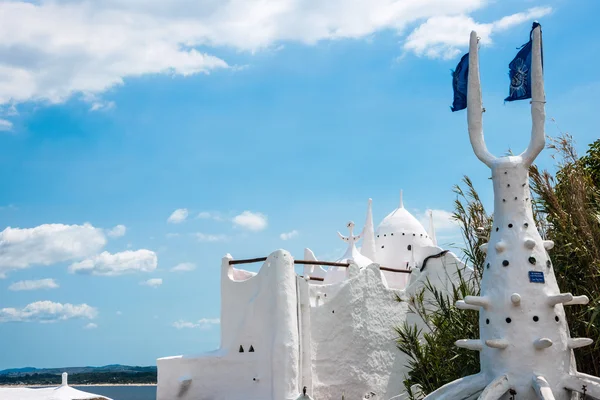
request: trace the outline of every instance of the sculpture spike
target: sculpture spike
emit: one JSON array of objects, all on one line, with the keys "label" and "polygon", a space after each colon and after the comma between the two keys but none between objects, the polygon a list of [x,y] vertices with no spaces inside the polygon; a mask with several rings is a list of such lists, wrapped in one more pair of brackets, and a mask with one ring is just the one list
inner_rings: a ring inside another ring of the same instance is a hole
[{"label": "sculpture spike", "polygon": [[554,242],[550,240],[544,240],[543,243],[544,248],[547,250],[551,250],[554,246]]},{"label": "sculpture spike", "polygon": [[573,349],[588,346],[592,344],[593,343],[593,339],[587,338],[569,338],[567,344],[568,348]]},{"label": "sculpture spike", "polygon": [[523,161],[526,166],[530,166],[538,155],[545,147],[545,136],[544,132],[545,114],[545,98],[542,65],[541,34],[541,27],[537,26],[533,31],[533,36],[531,62],[531,86],[532,96],[531,103],[532,129],[530,142],[527,148],[521,155]]},{"label": "sculpture spike", "polygon": [[465,310],[469,310],[480,311],[480,307],[478,306],[473,305],[465,303],[465,301],[463,300],[458,300],[455,305],[458,309]]},{"label": "sculpture spike", "polygon": [[507,375],[502,375],[491,382],[484,390],[479,397],[478,400],[497,400],[501,398],[510,388],[510,384]]},{"label": "sculpture spike", "polygon": [[547,338],[539,338],[533,342],[534,347],[537,349],[544,349],[549,347],[553,345],[553,343],[551,339]]},{"label": "sculpture spike", "polygon": [[476,31],[472,31],[470,36],[469,55],[468,85],[467,94],[467,112],[468,128],[471,144],[475,154],[486,165],[491,168],[493,162],[495,158],[487,149],[483,135],[482,116],[483,110],[480,78],[479,73],[478,48],[478,39]]},{"label": "sculpture spike", "polygon": [[546,379],[542,376],[534,376],[532,385],[538,396],[542,400],[554,400],[554,396],[550,387]]},{"label": "sculpture spike", "polygon": [[480,351],[483,349],[483,345],[480,339],[462,339],[456,341],[455,344],[458,347],[476,351]]},{"label": "sculpture spike", "polygon": [[488,243],[483,243],[485,244],[480,245],[480,249],[483,253],[487,253],[488,249]]},{"label": "sculpture spike", "polygon": [[520,305],[521,300],[521,296],[517,293],[513,293],[511,296],[511,302],[516,306]]},{"label": "sculpture spike", "polygon": [[489,347],[499,349],[505,349],[508,347],[509,343],[507,340],[503,339],[489,339],[485,341],[485,344]]},{"label": "sculpture spike", "polygon": [[482,307],[486,309],[490,306],[489,299],[488,299],[484,297],[476,296],[467,296],[464,298],[464,302],[468,304],[477,306]]},{"label": "sculpture spike", "polygon": [[528,238],[530,239],[526,239],[524,243],[526,248],[530,249],[534,249],[536,244],[535,240]]},{"label": "sculpture spike", "polygon": [[496,243],[495,248],[497,252],[497,253],[501,253],[506,250],[506,244],[504,241],[500,241]]},{"label": "sculpture spike", "polygon": [[586,295],[583,295],[579,296],[573,296],[573,299],[570,301],[563,304],[567,306],[576,305],[585,305],[589,303],[589,299]]},{"label": "sculpture spike", "polygon": [[547,300],[547,304],[551,307],[553,307],[558,304],[563,303],[567,303],[573,300],[573,295],[570,293],[563,293],[556,295],[548,296]]}]

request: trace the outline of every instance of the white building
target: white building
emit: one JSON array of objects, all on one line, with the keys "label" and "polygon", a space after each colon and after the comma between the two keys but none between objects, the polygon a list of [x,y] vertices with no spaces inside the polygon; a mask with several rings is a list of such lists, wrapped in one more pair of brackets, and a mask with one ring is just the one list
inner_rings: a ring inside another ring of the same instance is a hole
[{"label": "white building", "polygon": [[[374,231],[370,200],[365,226],[360,235],[353,236],[354,223],[349,223],[350,234],[341,238],[348,243],[348,250],[337,262],[348,263],[348,267],[305,265],[302,277],[295,273],[293,257],[287,251],[277,250],[268,256],[258,273],[235,268],[236,261],[228,255],[222,259],[221,288],[221,348],[198,357],[177,356],[158,359],[158,400],[185,399],[238,400],[295,400],[304,387],[313,399],[361,399],[366,398],[387,399],[404,392],[403,378],[407,370],[405,356],[396,348],[394,327],[406,322],[421,325],[417,316],[408,313],[408,303],[396,301],[397,296],[407,300],[429,280],[439,287],[448,287],[457,270],[465,267],[455,255],[436,246],[434,230],[427,231],[402,204],[385,218]],[[309,261],[317,261],[313,253],[306,248],[304,258]],[[360,251],[355,245],[360,239],[363,243]]]}]

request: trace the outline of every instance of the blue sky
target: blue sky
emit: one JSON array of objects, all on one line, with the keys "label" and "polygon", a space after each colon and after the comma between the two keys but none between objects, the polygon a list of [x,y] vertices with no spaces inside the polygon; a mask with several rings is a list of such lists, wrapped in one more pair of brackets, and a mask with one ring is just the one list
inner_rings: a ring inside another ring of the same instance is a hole
[{"label": "blue sky", "polygon": [[[466,50],[469,30],[476,28],[482,38],[481,63],[486,141],[492,153],[521,152],[530,140],[529,102],[502,103],[508,92],[507,66],[521,44],[526,43],[533,18],[543,25],[548,134],[555,135],[561,130],[573,133],[581,152],[596,138],[600,85],[597,74],[600,49],[597,1],[379,0],[329,3],[236,1],[95,1],[34,2],[0,1],[0,228],[0,343],[4,343],[0,368],[122,364],[153,365],[157,357],[210,350],[219,345],[219,278],[221,257],[230,252],[235,258],[264,256],[281,247],[300,259],[306,246],[323,258],[334,259],[344,252],[336,233],[351,219],[362,227],[368,197],[373,198],[375,224],[397,206],[399,189],[404,189],[406,207],[419,217],[433,208],[441,244],[460,239],[445,217],[453,205],[452,187],[465,173],[472,177],[488,205],[492,196],[488,170],[473,155],[468,140],[465,112],[450,113],[452,97],[450,71]],[[554,168],[548,149],[537,159],[540,166]],[[285,241],[280,235],[296,231]]]}]

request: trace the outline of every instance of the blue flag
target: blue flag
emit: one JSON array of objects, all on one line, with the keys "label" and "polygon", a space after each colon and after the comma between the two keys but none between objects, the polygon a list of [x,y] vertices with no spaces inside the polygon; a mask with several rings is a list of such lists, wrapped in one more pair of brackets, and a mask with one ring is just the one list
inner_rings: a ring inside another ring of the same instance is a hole
[{"label": "blue flag", "polygon": [[452,78],[453,76],[452,84],[454,96],[453,103],[451,107],[452,112],[458,111],[467,108],[467,92],[468,80],[469,58],[469,54],[467,53],[462,57],[454,71],[452,71]]},{"label": "blue flag", "polygon": [[533,31],[539,24],[534,21],[530,36],[530,40],[525,44],[521,48],[513,60],[509,63],[509,74],[510,80],[509,95],[504,101],[511,101],[527,99],[531,98],[531,67],[532,45],[532,35]]}]

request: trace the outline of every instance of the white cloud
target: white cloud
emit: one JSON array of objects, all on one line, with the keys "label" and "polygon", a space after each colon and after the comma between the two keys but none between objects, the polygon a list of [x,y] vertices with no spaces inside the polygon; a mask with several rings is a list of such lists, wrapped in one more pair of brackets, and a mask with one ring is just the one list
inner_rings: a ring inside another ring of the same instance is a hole
[{"label": "white cloud", "polygon": [[97,324],[93,323],[89,323],[87,324],[82,328],[88,330],[92,329],[96,329],[98,326]]},{"label": "white cloud", "polygon": [[14,283],[10,285],[8,289],[14,291],[26,291],[44,289],[54,289],[59,287],[58,283],[53,279],[41,279],[39,280],[29,280],[19,281]]},{"label": "white cloud", "polygon": [[45,100],[52,102],[62,102],[75,93],[81,93],[86,97],[103,92],[116,85],[121,85],[124,78],[160,73],[186,76],[219,68],[227,68],[227,64],[219,58],[201,52],[191,47],[204,44],[198,37],[203,27],[196,26],[193,16],[184,15],[174,16],[157,9],[152,10],[135,0],[99,2],[73,1],[59,3],[49,0],[42,0],[35,3],[20,1],[0,2],[0,33],[1,53],[11,54],[0,63],[0,103],[11,101]]},{"label": "white cloud", "polygon": [[0,309],[0,322],[39,322],[46,323],[78,318],[94,319],[97,315],[97,309],[86,304],[74,305],[68,303],[64,304],[48,301],[39,301],[29,304],[22,309],[10,308],[4,308]]},{"label": "white cloud", "polygon": [[173,238],[178,237],[181,235],[178,233],[167,233],[166,236],[168,238]]},{"label": "white cloud", "polygon": [[169,217],[167,221],[169,223],[176,223],[174,224],[180,223],[186,220],[189,214],[187,209],[183,208],[182,209],[178,209],[173,212]]},{"label": "white cloud", "polygon": [[109,101],[105,102],[101,101],[93,101],[90,107],[90,111],[107,111],[113,109],[116,105],[114,101]]},{"label": "white cloud", "polygon": [[116,311],[116,315],[121,316],[123,313],[120,311]]},{"label": "white cloud", "polygon": [[74,263],[68,267],[71,273],[89,274],[103,276],[116,276],[130,273],[141,272],[149,273],[155,270],[157,266],[157,255],[152,251],[143,249],[133,251],[129,250],[113,254],[105,251],[99,254],[79,262]]},{"label": "white cloud", "polygon": [[221,234],[207,234],[199,232],[198,232],[193,235],[197,238],[198,241],[203,242],[214,242],[225,241],[229,238],[225,235]]},{"label": "white cloud", "polygon": [[292,230],[292,231],[285,233],[281,233],[280,235],[280,239],[283,240],[289,240],[298,236],[299,232],[296,230]]},{"label": "white cloud", "polygon": [[203,318],[196,322],[192,322],[181,320],[174,322],[173,326],[178,329],[191,328],[210,329],[212,326],[220,324],[220,318],[211,319]]},{"label": "white cloud", "polygon": [[233,222],[235,225],[248,230],[255,231],[259,231],[264,230],[267,226],[267,216],[260,213],[256,213],[249,211],[245,211],[238,215],[233,218]]},{"label": "white cloud", "polygon": [[0,132],[3,131],[11,131],[13,127],[13,123],[10,121],[4,119],[0,119]]},{"label": "white cloud", "polygon": [[[95,109],[105,108],[98,96],[112,87],[123,84],[126,79],[151,74],[164,74],[184,76],[229,68],[226,61],[197,49],[204,48],[211,52],[221,47],[251,52],[267,48],[275,48],[286,42],[312,44],[325,40],[369,38],[375,33],[389,29],[402,35],[408,26],[435,17],[466,15],[487,5],[491,0],[344,0],[308,2],[292,0],[243,0],[209,1],[175,0],[170,1],[110,0],[92,2],[80,0],[58,2],[53,0],[21,1],[13,0],[0,3],[0,104],[39,101],[61,102],[77,93]],[[498,19],[499,29],[513,21]]]},{"label": "white cloud", "polygon": [[196,265],[192,263],[189,262],[186,262],[178,264],[171,269],[172,272],[187,272],[192,271],[196,269]]},{"label": "white cloud", "polygon": [[211,219],[217,221],[224,221],[224,219],[219,213],[213,212],[204,211],[199,213],[198,212],[197,218],[200,219]]},{"label": "white cloud", "polygon": [[101,229],[96,228],[87,223],[83,225],[46,224],[26,229],[6,227],[0,234],[0,276],[9,271],[27,268],[33,265],[49,265],[61,262],[84,258],[99,251],[106,243],[106,239]]},{"label": "white cloud", "polygon": [[163,279],[159,278],[153,278],[145,281],[140,282],[140,285],[147,286],[154,288],[156,288],[161,285],[162,285],[163,281]]},{"label": "white cloud", "polygon": [[492,33],[500,32],[522,23],[545,16],[552,11],[552,7],[536,7],[523,12],[509,15],[491,23],[478,23],[467,15],[437,15],[430,18],[414,30],[405,41],[404,49],[413,52],[418,55],[433,58],[451,59],[464,52],[468,46],[470,31],[475,30],[480,38],[480,44],[489,46],[492,42],[491,37]]},{"label": "white cloud", "polygon": [[109,237],[116,238],[124,236],[126,233],[126,226],[122,225],[116,225],[115,227],[109,230],[108,230],[107,234]]}]

